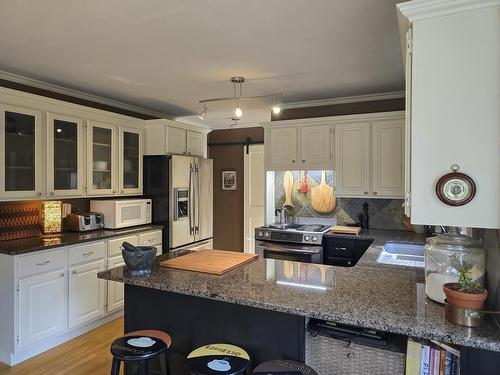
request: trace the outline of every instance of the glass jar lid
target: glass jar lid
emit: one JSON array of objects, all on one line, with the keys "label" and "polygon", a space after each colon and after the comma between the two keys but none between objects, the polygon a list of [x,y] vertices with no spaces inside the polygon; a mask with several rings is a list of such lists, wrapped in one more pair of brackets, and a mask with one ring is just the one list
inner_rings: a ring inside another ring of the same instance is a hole
[{"label": "glass jar lid", "polygon": [[483,244],[481,240],[475,240],[468,236],[460,234],[448,233],[443,233],[436,236],[431,237],[427,238],[427,244],[435,246],[440,248],[452,250],[468,250],[481,249]]}]

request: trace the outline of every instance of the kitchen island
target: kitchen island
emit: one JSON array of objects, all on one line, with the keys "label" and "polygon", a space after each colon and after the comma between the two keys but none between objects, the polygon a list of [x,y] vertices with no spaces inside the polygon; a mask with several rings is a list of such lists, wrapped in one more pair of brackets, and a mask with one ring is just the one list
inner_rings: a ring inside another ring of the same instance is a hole
[{"label": "kitchen island", "polygon": [[[278,356],[303,361],[305,349],[305,325],[309,317],[413,337],[437,340],[462,346],[500,352],[500,331],[492,320],[487,320],[481,328],[470,329],[445,322],[444,307],[425,298],[423,271],[418,269],[380,265],[372,260],[379,249],[374,247],[369,249],[357,266],[350,268],[323,266],[291,262],[296,273],[301,272],[302,276],[292,282],[279,271],[284,269],[286,261],[266,259],[260,259],[221,276],[205,274],[159,267],[157,262],[150,276],[144,278],[132,277],[123,266],[99,273],[100,278],[125,283],[125,332],[146,328],[167,330],[173,337],[172,355],[175,362],[180,364],[183,357],[196,346],[217,341],[227,341],[247,348],[256,363]],[[327,282],[323,288],[315,282],[319,278]]]}]

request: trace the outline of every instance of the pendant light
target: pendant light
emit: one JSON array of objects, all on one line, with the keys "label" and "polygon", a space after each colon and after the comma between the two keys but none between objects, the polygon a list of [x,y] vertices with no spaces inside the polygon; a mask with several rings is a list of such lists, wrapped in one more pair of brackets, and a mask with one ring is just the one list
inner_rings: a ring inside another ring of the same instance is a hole
[{"label": "pendant light", "polygon": [[281,108],[278,104],[277,106],[276,100],[276,97],[274,97],[273,100],[272,112],[276,115],[277,115],[281,112]]}]

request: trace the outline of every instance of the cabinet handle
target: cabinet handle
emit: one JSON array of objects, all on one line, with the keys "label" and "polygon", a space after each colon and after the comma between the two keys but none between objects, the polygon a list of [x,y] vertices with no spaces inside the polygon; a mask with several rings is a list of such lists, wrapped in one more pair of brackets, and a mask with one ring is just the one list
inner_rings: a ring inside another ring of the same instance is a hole
[{"label": "cabinet handle", "polygon": [[91,251],[87,253],[83,253],[83,256],[89,256],[93,254],[93,251]]},{"label": "cabinet handle", "polygon": [[64,273],[60,273],[60,275],[59,275],[61,278],[65,276],[65,274]]},{"label": "cabinet handle", "polygon": [[305,163],[307,161],[303,159],[302,162],[303,163]]},{"label": "cabinet handle", "polygon": [[354,358],[354,353],[350,352],[346,355],[348,359],[349,357],[350,359]]},{"label": "cabinet handle", "polygon": [[50,263],[50,261],[48,260],[43,262],[37,263],[37,266],[43,266]]},{"label": "cabinet handle", "polygon": [[292,163],[295,163],[297,161],[293,160],[292,159]]},{"label": "cabinet handle", "polygon": [[368,193],[368,191],[365,191],[364,194],[367,195]]},{"label": "cabinet handle", "polygon": [[74,275],[77,274],[77,270],[72,270],[72,274]]},{"label": "cabinet handle", "polygon": [[372,194],[377,195],[377,192],[376,191]]},{"label": "cabinet handle", "polygon": [[334,249],[338,251],[347,251],[347,248],[345,247],[335,247]]}]

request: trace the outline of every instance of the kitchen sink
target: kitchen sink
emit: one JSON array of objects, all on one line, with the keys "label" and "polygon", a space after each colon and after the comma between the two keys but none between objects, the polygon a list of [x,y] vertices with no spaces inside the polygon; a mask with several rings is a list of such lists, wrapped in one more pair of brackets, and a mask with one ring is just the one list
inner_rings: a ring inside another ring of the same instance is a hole
[{"label": "kitchen sink", "polygon": [[402,266],[411,267],[424,268],[425,264],[424,259],[424,245],[407,243],[387,242],[384,246],[377,260],[378,263]]}]

